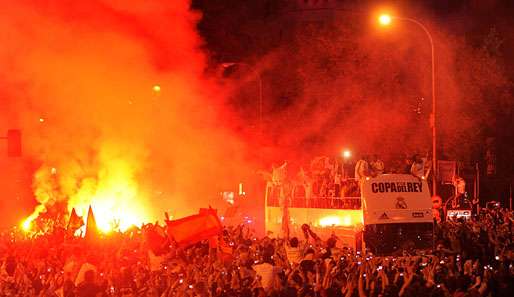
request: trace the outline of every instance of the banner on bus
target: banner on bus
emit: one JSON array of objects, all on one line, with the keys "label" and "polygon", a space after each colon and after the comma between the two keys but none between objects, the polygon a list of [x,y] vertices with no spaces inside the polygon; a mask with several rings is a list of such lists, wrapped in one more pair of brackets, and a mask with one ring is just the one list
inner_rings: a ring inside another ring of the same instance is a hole
[{"label": "banner on bus", "polygon": [[386,174],[371,178],[367,178],[362,185],[362,195],[364,222],[366,224],[413,223],[432,222],[432,204],[429,189],[426,180],[405,174]]}]

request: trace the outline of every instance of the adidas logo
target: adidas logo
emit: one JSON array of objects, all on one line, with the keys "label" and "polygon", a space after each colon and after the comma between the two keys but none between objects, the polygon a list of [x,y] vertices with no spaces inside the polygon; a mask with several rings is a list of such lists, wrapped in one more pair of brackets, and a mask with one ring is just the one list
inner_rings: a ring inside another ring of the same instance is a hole
[{"label": "adidas logo", "polygon": [[388,215],[384,212],[379,218],[380,219],[389,219]]}]

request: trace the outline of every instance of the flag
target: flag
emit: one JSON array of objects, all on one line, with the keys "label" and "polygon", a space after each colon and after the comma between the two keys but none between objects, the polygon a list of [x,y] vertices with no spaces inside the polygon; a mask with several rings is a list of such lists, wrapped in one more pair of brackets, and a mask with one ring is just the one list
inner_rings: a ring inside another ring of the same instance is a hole
[{"label": "flag", "polygon": [[200,215],[204,215],[213,214],[215,216],[217,216],[217,210],[212,208],[209,204],[209,208],[201,208],[199,209],[199,213]]},{"label": "flag", "polygon": [[213,237],[209,238],[209,248],[214,249],[216,249],[218,247],[219,241],[218,236],[211,236]]},{"label": "flag", "polygon": [[93,212],[92,208],[93,207],[89,206],[87,220],[86,226],[85,237],[86,241],[92,241],[98,239],[99,235],[99,234],[95,218]]},{"label": "flag", "polygon": [[238,206],[231,206],[226,209],[224,217],[227,218],[231,218],[235,217],[238,210]]},{"label": "flag", "polygon": [[82,217],[78,216],[74,208],[73,208],[71,212],[68,224],[66,229],[68,233],[68,234],[73,235],[77,229],[78,229],[84,225],[84,222]]},{"label": "flag", "polygon": [[202,209],[199,214],[190,216],[175,220],[167,221],[167,230],[168,234],[178,245],[183,246],[191,245],[203,240],[206,240],[221,233],[222,231],[222,225],[214,209],[210,208],[208,209]]}]

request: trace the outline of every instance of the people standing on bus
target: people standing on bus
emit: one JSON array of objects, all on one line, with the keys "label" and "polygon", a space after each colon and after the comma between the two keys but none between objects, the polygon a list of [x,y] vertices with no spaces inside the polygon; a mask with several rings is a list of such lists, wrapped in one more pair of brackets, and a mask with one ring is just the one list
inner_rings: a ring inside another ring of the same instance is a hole
[{"label": "people standing on bus", "polygon": [[[408,174],[411,174],[412,167],[413,161],[411,158],[407,157],[406,157],[404,161],[403,173]],[[398,173],[402,173],[403,172],[400,172]]]},{"label": "people standing on bus", "polygon": [[342,175],[338,172],[336,170],[334,177],[334,197],[336,198],[340,198],[341,196],[341,191]]},{"label": "people standing on bus", "polygon": [[425,157],[422,158],[424,165],[424,176],[427,181],[431,173],[432,169],[432,162],[431,157],[430,159],[428,152]]},{"label": "people standing on bus", "polygon": [[326,198],[328,195],[329,187],[329,183],[328,179],[324,176],[323,175],[321,182],[319,197],[321,197]]},{"label": "people standing on bus", "polygon": [[369,162],[368,156],[363,155],[361,159],[355,164],[355,180],[358,182],[359,186],[359,190],[361,187],[363,182],[366,177],[370,176],[369,171]]},{"label": "people standing on bus", "polygon": [[375,154],[370,164],[371,168],[371,175],[374,176],[380,175],[384,173],[384,171],[385,167],[383,162],[379,157],[379,156]]},{"label": "people standing on bus", "polygon": [[283,186],[287,176],[286,165],[287,167],[287,161],[285,161],[282,165],[277,167],[277,165],[276,164],[272,164],[272,175],[271,179],[273,188],[272,195],[272,196],[281,199],[285,198],[284,197],[284,190]]},{"label": "people standing on bus", "polygon": [[287,162],[286,160],[282,165],[277,167],[275,164],[272,164],[272,180],[273,184],[278,186],[281,185],[284,180],[285,180],[287,174],[286,170]]},{"label": "people standing on bus", "polygon": [[417,154],[415,154],[412,159],[412,164],[410,169],[410,173],[415,176],[421,179],[422,178],[424,178],[425,168],[423,159]]},{"label": "people standing on bus", "polygon": [[[304,193],[303,197],[307,199],[311,199],[312,187],[311,181],[305,170],[301,166],[300,170],[297,175],[297,186],[299,187],[303,187]],[[296,196],[298,195],[293,195]]]},{"label": "people standing on bus", "polygon": [[360,181],[369,176],[369,169],[368,156],[364,155],[363,155],[360,160],[358,160],[355,166],[355,179],[360,182]]}]

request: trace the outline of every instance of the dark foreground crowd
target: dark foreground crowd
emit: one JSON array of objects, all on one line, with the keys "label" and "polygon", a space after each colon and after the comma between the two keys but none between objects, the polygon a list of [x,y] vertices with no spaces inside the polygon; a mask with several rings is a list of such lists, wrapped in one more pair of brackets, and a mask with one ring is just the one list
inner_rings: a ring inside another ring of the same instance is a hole
[{"label": "dark foreground crowd", "polygon": [[165,253],[154,252],[149,248],[142,231],[136,229],[111,235],[99,242],[86,244],[79,238],[65,238],[60,235],[48,234],[29,239],[14,231],[3,234],[0,243],[0,296],[147,296],[151,297],[182,296],[341,296],[514,296],[514,279],[513,213],[506,210],[484,210],[474,220],[443,222],[436,226],[436,248],[432,251],[417,253],[412,250],[403,251],[402,256],[378,256],[342,247],[335,236],[324,241],[306,232],[304,237],[287,239],[255,238],[247,225],[225,229],[216,248],[208,241],[185,248],[170,247]]}]

